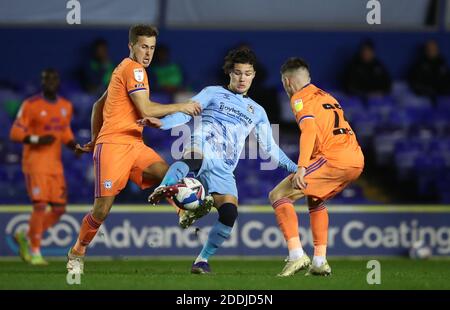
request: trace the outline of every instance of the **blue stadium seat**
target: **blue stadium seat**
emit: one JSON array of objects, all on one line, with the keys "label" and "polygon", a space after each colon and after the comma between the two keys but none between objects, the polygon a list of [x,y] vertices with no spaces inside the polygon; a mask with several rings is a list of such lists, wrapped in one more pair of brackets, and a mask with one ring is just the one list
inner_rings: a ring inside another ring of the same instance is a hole
[{"label": "blue stadium seat", "polygon": [[396,144],[400,141],[406,138],[407,134],[405,130],[399,129],[401,130],[391,130],[384,132],[377,133],[373,140],[374,148],[376,156],[376,160],[377,164],[381,165],[385,165],[389,163],[392,159],[394,152]]},{"label": "blue stadium seat", "polygon": [[432,107],[432,103],[430,98],[429,97],[419,96],[416,95],[411,93],[412,94],[406,94],[398,98],[398,100],[401,106],[406,107],[415,107],[417,108]]}]

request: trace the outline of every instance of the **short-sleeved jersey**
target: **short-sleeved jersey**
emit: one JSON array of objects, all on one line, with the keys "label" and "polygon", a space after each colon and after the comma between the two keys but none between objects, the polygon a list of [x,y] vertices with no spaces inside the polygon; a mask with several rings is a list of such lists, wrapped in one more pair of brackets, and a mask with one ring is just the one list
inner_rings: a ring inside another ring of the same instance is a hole
[{"label": "short-sleeved jersey", "polygon": [[298,165],[306,167],[310,164],[311,160],[323,155],[330,164],[339,167],[364,167],[364,157],[358,143],[354,132],[345,118],[343,109],[334,97],[328,93],[318,88],[312,84],[309,84],[303,88],[292,96],[291,101],[291,107],[301,131],[305,130],[304,126],[312,126],[316,133],[315,141],[305,141],[314,144],[311,156],[302,152],[302,147],[300,147],[300,153]]},{"label": "short-sleeved jersey", "polygon": [[54,102],[50,102],[41,95],[36,95],[24,101],[19,111],[16,119],[11,129],[10,137],[13,141],[22,142],[27,135],[53,135],[56,139],[51,145],[39,145],[25,144],[23,150],[22,165],[24,173],[63,174],[63,168],[61,160],[61,145],[74,140],[74,136],[70,127],[72,112],[72,104],[67,100],[59,96]]},{"label": "short-sleeved jersey", "polygon": [[103,110],[103,124],[97,139],[96,143],[132,144],[136,142],[142,141],[142,134],[143,128],[137,125],[136,121],[141,118],[140,113],[130,98],[130,94],[141,91],[149,91],[149,87],[147,75],[144,67],[138,63],[129,58],[125,58],[114,70],[107,91],[107,96]]}]

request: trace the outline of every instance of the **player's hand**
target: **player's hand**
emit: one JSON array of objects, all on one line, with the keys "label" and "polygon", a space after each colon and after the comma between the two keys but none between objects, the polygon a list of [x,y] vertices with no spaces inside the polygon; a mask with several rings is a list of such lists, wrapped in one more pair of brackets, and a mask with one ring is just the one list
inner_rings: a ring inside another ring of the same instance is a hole
[{"label": "player's hand", "polygon": [[52,144],[55,140],[55,137],[52,135],[42,135],[44,136],[39,136],[38,145],[48,145]]},{"label": "player's hand", "polygon": [[92,152],[95,146],[95,143],[91,141],[81,146],[80,144],[76,144],[75,147],[74,151],[76,155],[80,155],[84,153],[88,153]]},{"label": "player's hand", "polygon": [[201,112],[201,107],[199,103],[195,101],[188,101],[188,102],[180,104],[181,107],[180,112],[191,115],[192,116],[196,116],[200,114]]},{"label": "player's hand", "polygon": [[136,122],[139,126],[144,127],[146,126],[156,128],[160,128],[162,125],[162,123],[160,119],[153,117],[146,117],[142,119],[140,119]]},{"label": "player's hand", "polygon": [[306,187],[305,177],[306,169],[305,167],[300,167],[295,174],[291,180],[292,184],[294,189],[299,189],[304,190]]}]

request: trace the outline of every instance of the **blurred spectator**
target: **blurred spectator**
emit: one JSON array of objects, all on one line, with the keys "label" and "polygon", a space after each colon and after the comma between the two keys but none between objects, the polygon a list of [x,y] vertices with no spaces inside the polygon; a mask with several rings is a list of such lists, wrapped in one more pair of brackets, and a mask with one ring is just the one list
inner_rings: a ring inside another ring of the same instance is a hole
[{"label": "blurred spectator", "polygon": [[352,95],[363,96],[363,97],[377,95],[385,95],[390,92],[391,86],[391,80],[389,74],[383,65],[376,57],[374,46],[370,40],[363,42],[354,58],[348,66],[345,79],[345,87],[347,92]]},{"label": "blurred spectator", "polygon": [[86,63],[83,69],[82,80],[82,85],[84,89],[88,92],[92,94],[101,94],[107,87],[111,78],[112,73],[114,69],[114,64],[110,60],[108,50],[108,45],[106,40],[102,39],[98,39],[93,42],[92,47],[92,54],[91,58],[88,63]]},{"label": "blurred spectator", "polygon": [[439,47],[434,40],[429,40],[424,44],[422,52],[419,59],[411,68],[408,77],[410,85],[414,92],[419,95],[435,97],[437,95],[441,95],[450,94],[450,70],[445,60],[440,53]]},{"label": "blurred spectator", "polygon": [[163,44],[159,44],[156,48],[155,54],[155,58],[151,67],[150,72],[153,78],[155,83],[152,85],[152,89],[158,91],[162,91],[173,95],[178,92],[184,90],[184,80],[182,71],[181,67],[170,59],[170,52],[169,47]]}]

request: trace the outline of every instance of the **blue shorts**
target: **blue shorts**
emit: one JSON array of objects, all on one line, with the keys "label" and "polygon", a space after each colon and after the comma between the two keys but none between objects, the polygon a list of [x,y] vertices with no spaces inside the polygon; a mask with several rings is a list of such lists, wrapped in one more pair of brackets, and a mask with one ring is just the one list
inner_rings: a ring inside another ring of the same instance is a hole
[{"label": "blue shorts", "polygon": [[226,195],[232,195],[238,198],[238,193],[235,178],[233,173],[225,173],[219,170],[220,169],[204,170],[202,168],[196,176],[205,188],[207,194],[216,193]]},{"label": "blue shorts", "polygon": [[185,153],[196,151],[203,154],[203,158],[202,165],[195,177],[198,178],[205,188],[207,194],[216,193],[226,195],[232,195],[238,198],[238,193],[234,173],[234,166],[229,166],[226,161],[211,150],[211,146],[198,137],[192,137],[191,146],[185,149]]}]

